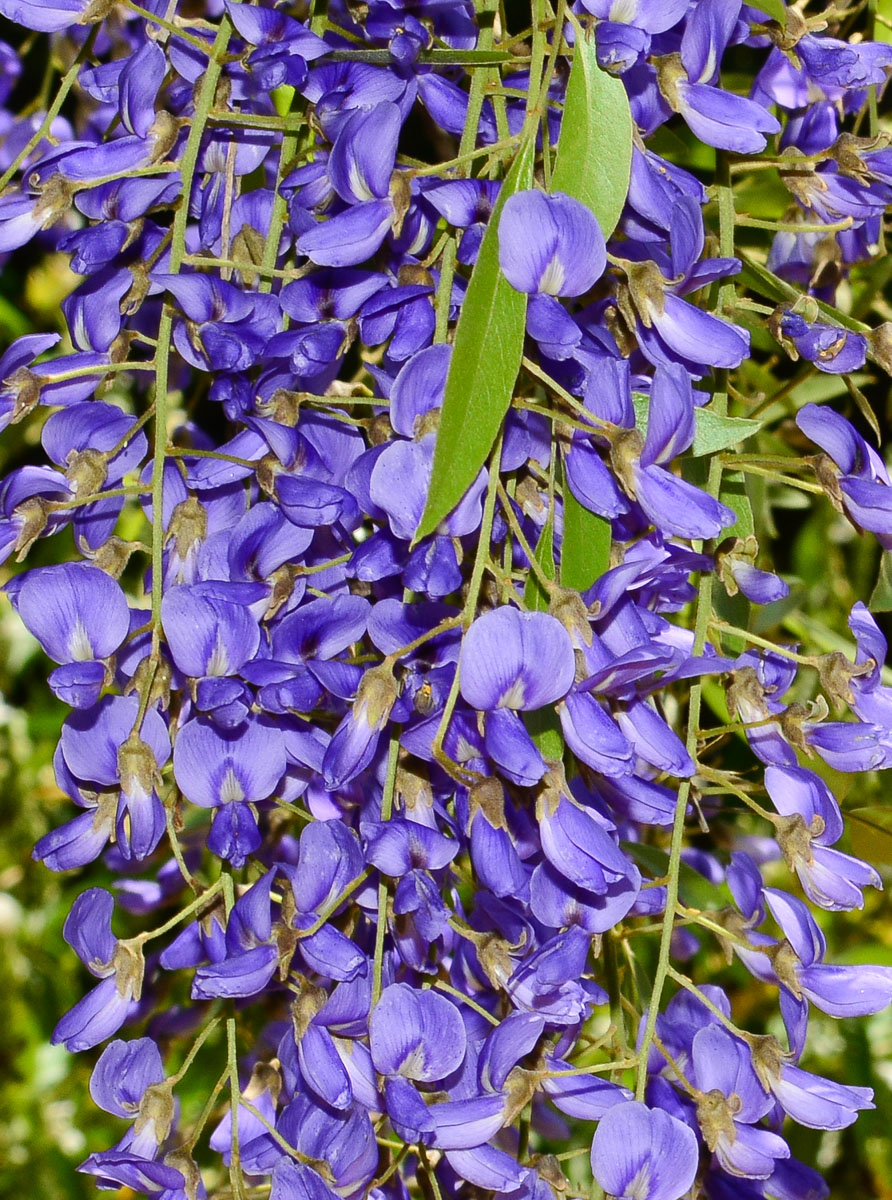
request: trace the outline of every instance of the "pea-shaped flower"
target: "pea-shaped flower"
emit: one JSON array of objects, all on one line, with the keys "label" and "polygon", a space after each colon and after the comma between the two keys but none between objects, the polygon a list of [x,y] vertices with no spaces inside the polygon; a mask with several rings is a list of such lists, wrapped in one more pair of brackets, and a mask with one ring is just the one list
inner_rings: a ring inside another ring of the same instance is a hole
[{"label": "pea-shaped flower", "polygon": [[538,709],[563,697],[573,683],[575,664],[572,642],[566,630],[555,617],[544,613],[524,613],[506,606],[484,614],[475,621],[464,638],[461,655],[461,694],[468,704],[482,712],[503,708],[526,711]]},{"label": "pea-shaped flower", "polygon": [[641,1103],[630,1101],[610,1108],[600,1120],[594,1136],[591,1153],[592,1173],[603,1189],[619,1200],[678,1200],[687,1192],[694,1180],[698,1163],[698,1148],[694,1132],[681,1121],[659,1109],[650,1109]]},{"label": "pea-shaped flower", "polygon": [[566,629],[557,619],[546,613],[524,613],[507,606],[484,614],[473,623],[463,641],[460,662],[460,688],[462,697],[469,706],[484,713],[484,741],[488,755],[506,777],[519,786],[530,787],[542,778],[546,765],[516,711],[532,711],[550,704],[566,695],[574,681],[575,663],[572,641]]},{"label": "pea-shaped flower", "polygon": [[606,265],[606,249],[604,237],[595,216],[584,204],[561,192],[547,194],[533,189],[514,194],[505,202],[499,225],[499,261],[502,272],[514,288],[525,293],[572,297],[579,296],[588,290],[604,272]]}]

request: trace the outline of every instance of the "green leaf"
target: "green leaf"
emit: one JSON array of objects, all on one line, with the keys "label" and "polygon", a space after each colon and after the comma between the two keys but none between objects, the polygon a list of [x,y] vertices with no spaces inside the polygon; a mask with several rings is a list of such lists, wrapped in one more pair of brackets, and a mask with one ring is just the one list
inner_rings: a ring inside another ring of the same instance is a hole
[{"label": "green leaf", "polygon": [[[759,431],[764,423],[758,420],[723,416],[708,408],[696,408],[695,413],[695,435],[689,453],[696,457],[707,456],[733,446]],[[647,432],[650,399],[642,393],[633,393],[633,405],[635,413],[636,427],[644,437]]]},{"label": "green leaf", "polygon": [[737,518],[735,524],[724,532],[724,536],[738,537],[742,539],[755,534],[755,522],[749,496],[746,489],[746,480],[743,472],[727,470],[723,472],[718,499],[734,512]]},{"label": "green leaf", "polygon": [[[554,506],[549,509],[548,516],[535,550],[535,557],[547,578],[553,580],[557,577],[553,549]],[[524,592],[524,601],[527,609],[534,611],[547,611],[549,606],[549,598],[534,572],[530,570]]]},{"label": "green leaf", "polygon": [[270,94],[272,100],[276,111],[279,116],[286,116],[291,113],[291,108],[296,89],[292,85],[284,84],[274,89]]},{"label": "green leaf", "polygon": [[551,707],[522,713],[525,726],[538,750],[546,761],[560,762],[564,754],[564,742],[559,719],[555,710]]},{"label": "green leaf", "polygon": [[568,486],[564,486],[563,533],[560,579],[562,586],[582,592],[588,589],[609,568],[611,543],[611,526],[609,521],[585,508],[573,495]]},{"label": "green leaf", "polygon": [[760,264],[742,252],[739,256],[743,265],[738,277],[742,283],[759,294],[778,303],[787,303],[794,302],[801,295],[800,291],[775,275]]},{"label": "green leaf", "polygon": [[869,607],[872,612],[887,612],[892,611],[892,552],[882,550],[878,576],[876,584],[870,598]]},{"label": "green leaf", "polygon": [[874,862],[892,863],[892,806],[872,806],[846,810],[845,817],[849,825],[852,847],[855,854]]},{"label": "green leaf", "polygon": [[629,187],[632,155],[632,119],[625,87],[621,80],[602,71],[598,65],[592,28],[583,32],[578,26],[573,61],[566,94],[555,166],[552,175],[552,190],[563,192],[587,205],[595,215],[606,240],[613,233],[625,202]]},{"label": "green leaf", "polygon": [[706,456],[731,447],[751,436],[761,429],[762,422],[754,419],[729,417],[721,415],[708,408],[697,408],[695,412],[695,434],[690,453],[696,456]]},{"label": "green leaf", "polygon": [[753,6],[756,10],[762,12],[779,23],[782,28],[786,28],[787,15],[784,0],[756,0]]},{"label": "green leaf", "polygon": [[528,296],[515,290],[500,272],[498,258],[498,225],[503,205],[510,195],[531,185],[535,148],[534,139],[524,141],[502,186],[479,251],[458,322],[437,436],[430,487],[424,512],[415,535],[415,542],[433,532],[461,499],[489,455],[510,402],[522,357]]}]

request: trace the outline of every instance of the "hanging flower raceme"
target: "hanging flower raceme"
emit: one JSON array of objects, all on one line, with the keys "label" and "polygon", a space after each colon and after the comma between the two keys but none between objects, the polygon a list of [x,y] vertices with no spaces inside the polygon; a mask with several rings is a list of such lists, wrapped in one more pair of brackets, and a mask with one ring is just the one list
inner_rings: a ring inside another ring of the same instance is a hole
[{"label": "hanging flower raceme", "polygon": [[[786,498],[816,493],[884,548],[892,535],[886,460],[830,404],[840,392],[782,372],[769,341],[845,383],[863,413],[873,368],[892,360],[873,268],[892,191],[892,167],[864,88],[882,89],[892,53],[861,35],[862,9],[817,17],[730,0],[582,0],[559,26],[537,9],[520,41],[470,1],[331,0],[326,13],[228,1],[199,15],[75,2],[0,1],[49,73],[34,89],[14,47],[0,42],[0,252],[21,257],[25,313],[3,317],[18,337],[0,356],[0,424],[10,445],[0,489],[0,550],[8,599],[53,666],[49,687],[67,708],[53,762],[64,814],[33,852],[55,872],[98,863],[109,884],[80,894],[62,932],[96,982],[59,1022],[51,1039],[76,1053],[101,1047],[90,1084],[95,1104],[127,1127],[79,1167],[102,1187],[173,1200],[196,1200],[214,1189],[291,1200],[490,1194],[541,1200],[567,1195],[566,1156],[590,1152],[593,1186],[616,1200],[816,1200],[826,1193],[815,1172],[792,1158],[783,1121],[837,1132],[875,1103],[870,1087],[817,1074],[807,1056],[812,1011],[837,1019],[880,1012],[892,999],[889,967],[852,960],[810,913],[867,910],[881,873],[843,849],[846,818],[828,779],[854,773],[861,807],[892,762],[892,706],[883,633],[857,594],[872,551],[867,539],[847,588],[848,630],[779,577],[771,553],[782,528],[784,579],[811,570],[799,539],[817,526]],[[43,303],[66,255],[78,286]],[[725,994],[711,974],[733,952],[742,965]],[[834,563],[851,551],[825,509]],[[21,323],[59,309],[52,333]],[[755,192],[773,162],[781,191]],[[774,644],[781,621],[800,642]]]}]

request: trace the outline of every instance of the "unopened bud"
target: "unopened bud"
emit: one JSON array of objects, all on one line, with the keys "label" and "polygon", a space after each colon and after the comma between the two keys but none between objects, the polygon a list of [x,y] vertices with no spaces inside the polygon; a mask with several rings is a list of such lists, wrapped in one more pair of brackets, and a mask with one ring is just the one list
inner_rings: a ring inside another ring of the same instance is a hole
[{"label": "unopened bud", "polygon": [[4,388],[12,392],[14,396],[14,405],[11,417],[11,423],[17,423],[30,414],[39,405],[41,380],[33,371],[26,367],[22,367],[17,370],[7,379],[3,381]]},{"label": "unopened bud", "polygon": [[495,777],[488,777],[473,785],[469,791],[469,806],[471,821],[479,810],[490,826],[495,829],[507,829],[505,814],[505,803],[504,790],[501,783]]},{"label": "unopened bud", "polygon": [[208,522],[207,511],[197,498],[192,494],[174,507],[166,534],[167,540],[174,542],[177,555],[181,560],[185,560],[193,549],[207,538]]},{"label": "unopened bud", "polygon": [[727,1099],[719,1089],[713,1089],[706,1093],[702,1093],[697,1097],[696,1104],[697,1119],[707,1146],[710,1151],[715,1151],[720,1140],[723,1136],[732,1142],[736,1139],[736,1131],[733,1118],[735,1113],[740,1111],[741,1105],[740,1099],[733,1093]]},{"label": "unopened bud", "polygon": [[152,793],[158,773],[158,768],[154,753],[150,746],[134,732],[127,739],[119,748],[117,754],[117,766],[122,793],[128,796],[147,796]]},{"label": "unopened bud", "polygon": [[65,477],[73,493],[80,497],[93,495],[100,490],[107,476],[108,460],[107,454],[94,448],[87,448],[80,451],[72,450],[68,456]]},{"label": "unopened bud", "polygon": [[175,1113],[175,1107],[172,1092],[172,1085],[167,1081],[148,1086],[142,1097],[134,1127],[135,1133],[140,1134],[150,1121],[154,1123],[154,1137],[159,1146],[168,1138]]},{"label": "unopened bud", "polygon": [[120,996],[138,1001],[141,996],[145,967],[145,963],[141,943],[135,940],[117,942],[112,962],[117,990]]}]

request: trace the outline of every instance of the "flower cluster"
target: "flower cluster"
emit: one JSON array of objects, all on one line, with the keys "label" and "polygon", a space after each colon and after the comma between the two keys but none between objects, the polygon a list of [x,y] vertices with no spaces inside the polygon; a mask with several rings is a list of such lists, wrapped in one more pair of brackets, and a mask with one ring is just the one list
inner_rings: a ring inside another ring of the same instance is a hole
[{"label": "flower cluster", "polygon": [[[851,374],[889,341],[830,307],[850,268],[874,256],[892,188],[892,149],[850,131],[892,64],[892,46],[836,39],[801,9],[724,0],[591,0],[534,6],[528,35],[514,38],[472,0],[219,6],[0,0],[0,13],[64,47],[63,108],[3,116],[0,252],[48,238],[83,279],[62,304],[68,334],[20,337],[0,359],[1,424],[38,420],[45,461],[15,467],[0,484],[0,557],[24,563],[37,540],[71,535],[71,560],[14,574],[4,591],[55,666],[48,686],[69,708],[54,760],[57,783],[76,811],[39,841],[34,856],[57,872],[105,859],[116,889],[87,889],[71,910],[64,936],[97,981],[52,1035],[72,1052],[104,1047],[91,1077],[94,1102],[130,1125],[119,1142],[81,1165],[101,1185],[170,1200],[269,1194],[273,1200],[508,1194],[515,1200],[554,1200],[570,1187],[555,1148],[582,1122],[595,1186],[623,1200],[806,1200],[827,1195],[815,1170],[791,1158],[782,1123],[838,1131],[873,1103],[870,1089],[818,1077],[801,1067],[811,1006],[836,1018],[874,1013],[892,1001],[892,967],[835,964],[810,908],[858,909],[877,871],[838,849],[843,817],[819,767],[854,773],[892,767],[892,692],[881,671],[887,644],[863,603],[851,612],[856,659],[772,644],[715,616],[719,592],[760,606],[784,598],[788,585],[761,562],[751,509],[722,456],[763,424],[736,405],[727,374],[748,358],[753,326],[821,371]],[[851,523],[892,547],[892,488],[884,461],[841,414],[807,403],[784,429],[790,487],[805,473]],[[792,207],[756,275],[780,309],[737,302],[733,172],[770,141]],[[726,990],[697,974],[700,939],[715,939],[777,997],[784,1040],[737,1025]],[[668,124],[719,152],[715,188],[647,144]],[[181,1113],[175,1088],[205,1048],[223,1052],[226,1066],[201,1115]],[[724,761],[704,723],[708,681],[752,754]],[[760,63],[749,97],[722,86],[722,60],[740,49]],[[682,867],[713,893],[708,910],[681,903]],[[507,398],[500,412],[487,399],[496,375]],[[453,452],[446,432],[474,412]],[[619,115],[604,134],[597,97]],[[718,242],[703,216],[718,199]],[[602,162],[571,159],[599,144]],[[763,836],[746,837],[745,805]]]}]

